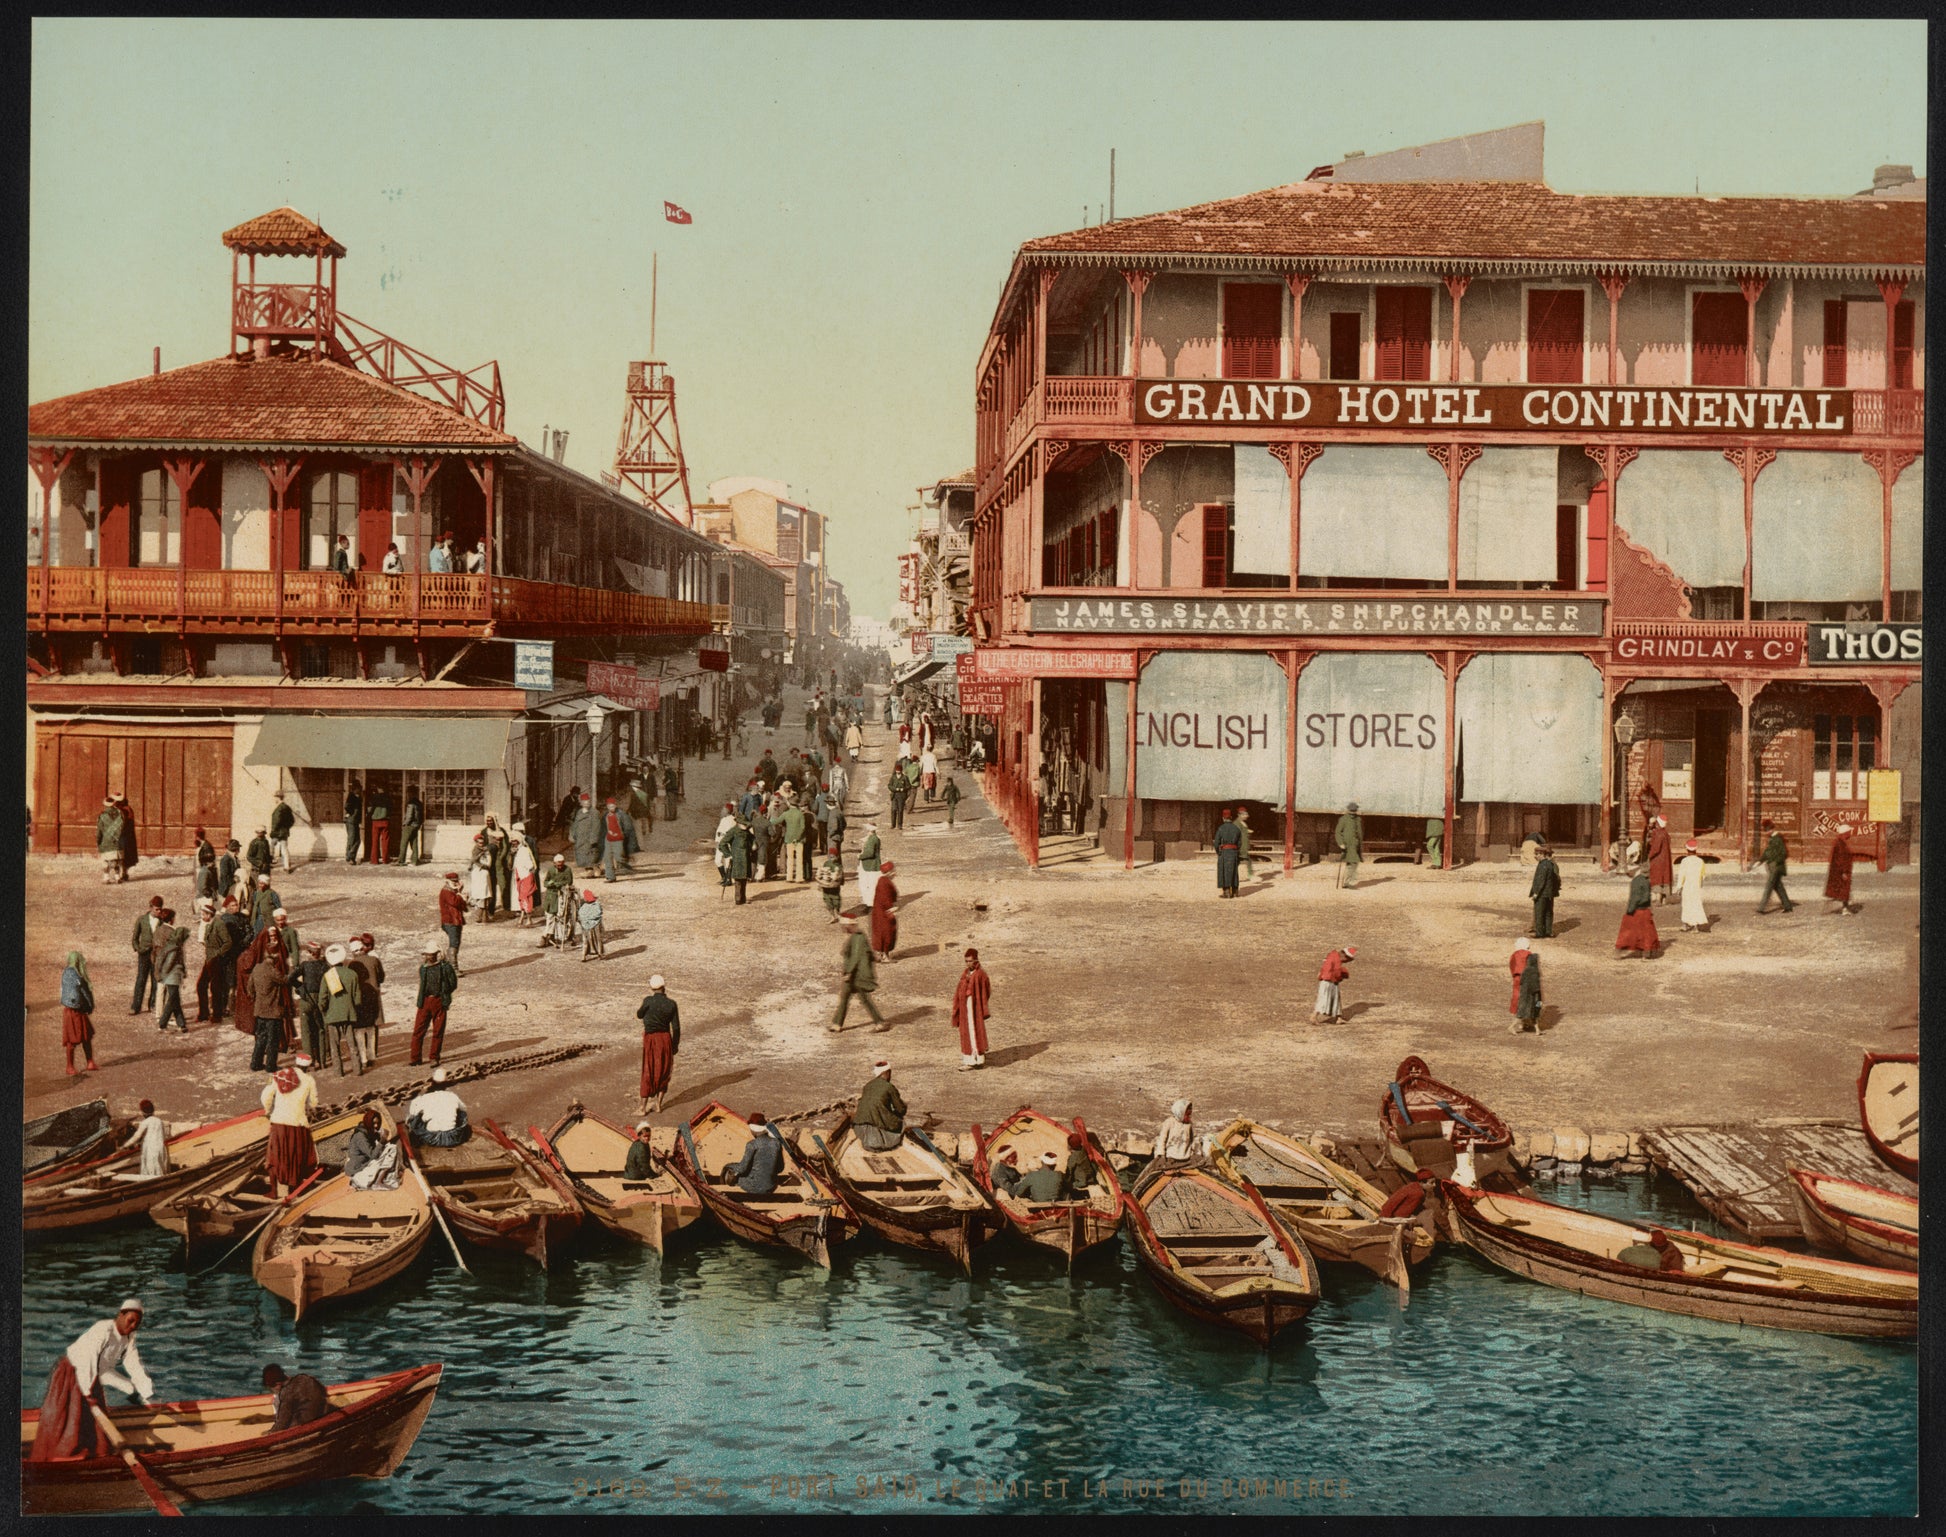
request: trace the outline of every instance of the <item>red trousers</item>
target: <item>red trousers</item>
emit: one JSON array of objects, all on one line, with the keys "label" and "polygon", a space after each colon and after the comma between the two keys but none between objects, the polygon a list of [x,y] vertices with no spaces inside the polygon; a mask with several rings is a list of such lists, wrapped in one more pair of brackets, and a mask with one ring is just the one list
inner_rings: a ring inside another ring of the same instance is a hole
[{"label": "red trousers", "polygon": [[447,1014],[446,1005],[443,999],[433,996],[419,1006],[415,1016],[409,1059],[410,1064],[417,1065],[422,1061],[422,1040],[427,1058],[436,1065],[439,1061]]},{"label": "red trousers", "polygon": [[389,820],[373,821],[368,824],[367,858],[370,863],[389,863],[391,852],[391,833]]},{"label": "red trousers", "polygon": [[674,1053],[671,1046],[671,1035],[666,1031],[644,1032],[643,1041],[643,1059],[640,1096],[645,1099],[664,1093],[668,1086],[672,1069]]},{"label": "red trousers", "polygon": [[[52,1371],[40,1413],[35,1438],[27,1460],[38,1461],[94,1455],[99,1434],[89,1406],[91,1397],[82,1394],[74,1368],[64,1353]],[[103,1404],[102,1391],[98,1383],[92,1401]]]}]

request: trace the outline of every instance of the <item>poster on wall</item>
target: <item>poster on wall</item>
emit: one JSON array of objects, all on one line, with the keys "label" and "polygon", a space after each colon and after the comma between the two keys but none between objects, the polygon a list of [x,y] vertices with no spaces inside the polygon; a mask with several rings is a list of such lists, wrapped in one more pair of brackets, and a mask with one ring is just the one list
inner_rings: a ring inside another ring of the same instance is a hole
[{"label": "poster on wall", "polygon": [[1135,728],[1138,792],[1144,799],[1201,801],[1254,800],[1282,807],[1285,796],[1287,675],[1273,659],[1260,653],[1172,652],[1158,656],[1143,670],[1137,688]]}]

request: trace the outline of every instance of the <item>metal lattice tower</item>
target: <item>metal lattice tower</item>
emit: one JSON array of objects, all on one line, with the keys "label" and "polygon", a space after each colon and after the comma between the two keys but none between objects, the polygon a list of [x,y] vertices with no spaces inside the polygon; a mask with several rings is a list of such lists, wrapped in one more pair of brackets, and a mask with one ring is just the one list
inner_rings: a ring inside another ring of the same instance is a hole
[{"label": "metal lattice tower", "polygon": [[648,507],[685,526],[693,526],[692,505],[677,421],[674,380],[661,362],[636,360],[628,365],[626,407],[615,460],[615,474],[624,485],[633,490]]}]

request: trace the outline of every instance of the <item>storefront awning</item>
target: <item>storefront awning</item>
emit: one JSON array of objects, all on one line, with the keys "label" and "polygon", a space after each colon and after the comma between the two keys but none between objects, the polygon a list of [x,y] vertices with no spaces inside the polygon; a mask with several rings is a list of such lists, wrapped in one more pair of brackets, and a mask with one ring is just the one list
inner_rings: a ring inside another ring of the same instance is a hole
[{"label": "storefront awning", "polygon": [[503,718],[453,718],[275,715],[264,718],[255,744],[244,760],[246,765],[313,768],[430,770],[485,769],[502,767],[510,722]]},{"label": "storefront awning", "polygon": [[945,660],[936,658],[921,658],[906,664],[894,672],[894,682],[901,686],[923,680],[945,666]]}]

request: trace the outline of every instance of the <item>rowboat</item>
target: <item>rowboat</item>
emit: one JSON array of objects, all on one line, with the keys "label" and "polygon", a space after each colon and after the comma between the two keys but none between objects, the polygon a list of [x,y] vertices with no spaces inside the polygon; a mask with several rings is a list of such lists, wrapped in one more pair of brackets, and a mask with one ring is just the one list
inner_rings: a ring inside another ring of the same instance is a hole
[{"label": "rowboat", "polygon": [[739,1161],[752,1133],[748,1122],[714,1100],[700,1110],[681,1131],[676,1154],[708,1212],[735,1236],[758,1245],[787,1247],[828,1268],[831,1248],[856,1235],[860,1223],[837,1190],[795,1155],[787,1140],[784,1163],[774,1191],[764,1196],[743,1192],[734,1181],[717,1180],[715,1174]]},{"label": "rowboat", "polygon": [[1911,1271],[1918,1270],[1918,1198],[1834,1176],[1809,1172],[1793,1167],[1787,1170],[1792,1181],[1791,1192],[1805,1237],[1817,1246],[1850,1254],[1870,1264]]},{"label": "rowboat", "polygon": [[1280,1331],[1303,1318],[1320,1298],[1317,1264],[1299,1237],[1252,1190],[1225,1182],[1203,1167],[1180,1166],[1151,1167],[1124,1198],[1132,1241],[1145,1272],[1167,1301],[1194,1318],[1239,1330],[1265,1349]]},{"label": "rowboat", "polygon": [[866,1225],[892,1243],[948,1255],[970,1274],[974,1249],[1004,1229],[1005,1220],[980,1188],[916,1131],[908,1129],[898,1146],[887,1150],[867,1149],[848,1115],[827,1138],[820,1136],[823,1168],[847,1203]]},{"label": "rowboat", "polygon": [[432,1199],[456,1234],[479,1247],[522,1252],[546,1270],[551,1246],[567,1241],[579,1227],[583,1210],[569,1180],[546,1161],[513,1141],[491,1118],[476,1125],[472,1136],[455,1148],[415,1143],[403,1122],[398,1127],[409,1157],[427,1178]]},{"label": "rowboat", "polygon": [[[233,1243],[278,1204],[276,1187],[262,1158],[220,1168],[148,1209],[152,1221],[184,1238],[186,1259],[211,1246]],[[319,1170],[313,1182],[318,1184],[338,1173],[346,1163],[351,1135],[361,1125],[362,1107],[311,1127]]]},{"label": "rowboat", "polygon": [[1862,1127],[1871,1146],[1889,1166],[1914,1181],[1919,1177],[1919,1061],[1917,1053],[1890,1054],[1867,1051],[1857,1083]]},{"label": "rowboat", "polygon": [[[1064,1255],[1070,1266],[1082,1253],[1112,1238],[1121,1224],[1123,1192],[1115,1172],[1102,1149],[1078,1119],[1070,1127],[1028,1107],[1020,1108],[984,1138],[978,1125],[972,1127],[975,1150],[973,1177],[1018,1235]],[[1096,1182],[1081,1200],[1029,1205],[994,1189],[990,1169],[1007,1150],[1016,1152],[1018,1168],[1025,1174],[1039,1165],[1043,1154],[1052,1151],[1065,1166],[1070,1131],[1080,1133],[1096,1171]]]},{"label": "rowboat", "polygon": [[607,1230],[662,1252],[667,1238],[698,1220],[703,1214],[702,1202],[689,1180],[668,1158],[657,1158],[652,1178],[645,1181],[626,1180],[623,1170],[632,1136],[626,1130],[583,1108],[577,1100],[547,1133],[530,1125],[529,1133],[538,1148],[570,1182],[585,1211]]},{"label": "rowboat", "polygon": [[118,1151],[91,1162],[59,1166],[27,1180],[23,1188],[23,1227],[30,1232],[87,1228],[141,1215],[159,1202],[172,1197],[211,1174],[261,1159],[268,1141],[268,1119],[260,1109],[233,1118],[184,1132],[168,1140],[170,1167],[164,1174],[146,1179],[140,1176],[140,1150]]},{"label": "rowboat", "polygon": [[[387,1479],[406,1458],[432,1406],[443,1368],[436,1362],[366,1380],[327,1386],[330,1413],[306,1424],[272,1433],[275,1408],[272,1394],[111,1408],[107,1415],[168,1497],[177,1504],[202,1503],[264,1493],[335,1478]],[[96,1513],[151,1509],[151,1502],[126,1463],[116,1454],[49,1463],[26,1460],[40,1421],[38,1407],[21,1411],[22,1510],[33,1515]]]},{"label": "rowboat", "polygon": [[274,1217],[256,1238],[251,1266],[260,1285],[293,1305],[299,1320],[317,1306],[368,1291],[406,1270],[424,1248],[433,1229],[432,1209],[409,1170],[396,1190],[353,1190],[349,1177],[342,1174],[320,1184]]},{"label": "rowboat", "polygon": [[1649,1242],[1650,1228],[1522,1196],[1472,1191],[1451,1183],[1443,1186],[1463,1239],[1487,1260],[1514,1273],[1587,1296],[1706,1319],[1815,1333],[1883,1337],[1915,1337],[1918,1324],[1918,1275],[1670,1230],[1666,1235],[1685,1261],[1682,1272],[1649,1271],[1616,1258],[1624,1247]]},{"label": "rowboat", "polygon": [[1460,1152],[1471,1153],[1475,1183],[1485,1184],[1488,1174],[1499,1174],[1513,1180],[1512,1133],[1500,1119],[1476,1099],[1433,1078],[1423,1060],[1414,1056],[1404,1059],[1379,1103],[1382,1137],[1393,1161],[1409,1175],[1425,1168],[1445,1180],[1455,1176]]},{"label": "rowboat", "polygon": [[132,1123],[112,1118],[105,1100],[99,1099],[24,1123],[22,1175],[27,1178],[61,1165],[86,1161],[132,1130]]},{"label": "rowboat", "polygon": [[1239,1117],[1217,1133],[1212,1142],[1212,1164],[1220,1176],[1255,1188],[1272,1210],[1295,1230],[1320,1261],[1357,1264],[1408,1293],[1410,1288],[1409,1266],[1428,1259],[1436,1245],[1431,1216],[1425,1207],[1414,1217],[1382,1217],[1387,1194],[1352,1171],[1326,1158],[1311,1144]]}]

